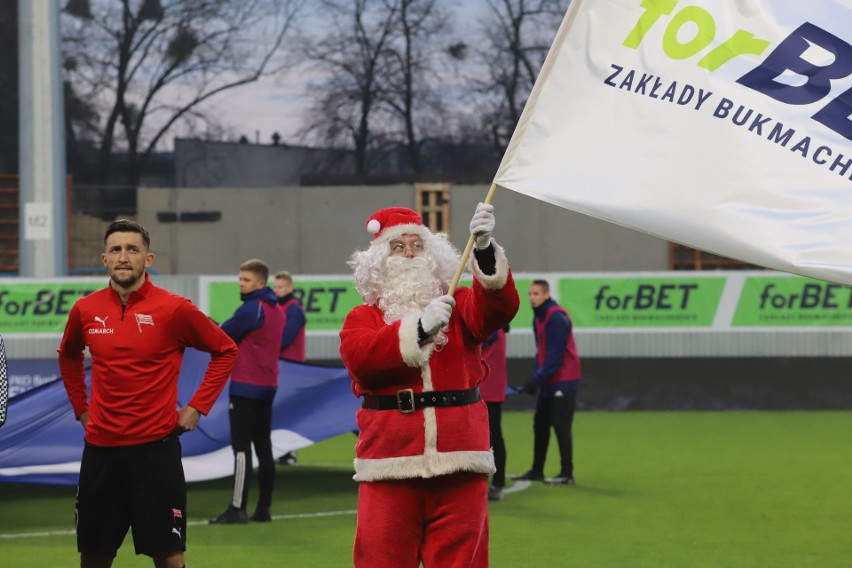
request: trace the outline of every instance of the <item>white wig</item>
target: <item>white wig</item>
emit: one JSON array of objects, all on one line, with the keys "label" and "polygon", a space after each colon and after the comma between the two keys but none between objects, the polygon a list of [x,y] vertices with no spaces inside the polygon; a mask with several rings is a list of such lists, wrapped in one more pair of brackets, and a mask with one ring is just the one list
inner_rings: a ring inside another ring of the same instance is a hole
[{"label": "white wig", "polygon": [[423,226],[407,225],[403,231],[385,231],[366,249],[354,252],[347,264],[353,269],[356,288],[364,301],[370,305],[379,305],[386,276],[385,265],[390,253],[390,241],[404,234],[415,234],[423,239],[424,251],[417,258],[425,259],[431,272],[440,283],[442,289],[441,293],[446,293],[454,277],[460,261],[460,254],[444,233],[433,233]]}]

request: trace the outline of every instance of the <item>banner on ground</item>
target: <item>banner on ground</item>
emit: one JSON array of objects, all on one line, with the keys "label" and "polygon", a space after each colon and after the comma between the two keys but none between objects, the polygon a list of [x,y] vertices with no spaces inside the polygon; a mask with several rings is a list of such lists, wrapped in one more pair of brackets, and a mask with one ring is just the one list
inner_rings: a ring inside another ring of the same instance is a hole
[{"label": "banner on ground", "polygon": [[494,180],[498,185],[557,205],[693,247],[777,270],[852,285],[852,8],[848,0],[812,0],[804,3],[785,0],[572,0]]},{"label": "banner on ground", "polygon": [[[0,431],[0,482],[5,481],[66,485],[77,485],[83,446],[83,430],[74,416],[62,382],[58,380],[33,389],[9,399],[7,422]],[[357,430],[355,415],[361,401],[351,393],[351,380],[343,367],[325,367],[280,360],[280,386],[273,404],[272,442],[275,457],[332,437]],[[233,455],[230,445],[230,431],[227,386],[207,416],[202,418],[196,430],[182,435],[183,462],[187,481],[197,481],[226,477],[233,474]],[[179,402],[186,404],[201,383],[209,358],[209,354],[187,348],[182,365],[179,384]]]}]

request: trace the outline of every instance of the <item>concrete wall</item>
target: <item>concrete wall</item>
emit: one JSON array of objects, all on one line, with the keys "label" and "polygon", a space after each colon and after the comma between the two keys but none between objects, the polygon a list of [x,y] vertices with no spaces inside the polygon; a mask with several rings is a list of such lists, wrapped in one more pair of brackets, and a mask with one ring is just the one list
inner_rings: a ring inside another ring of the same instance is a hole
[{"label": "concrete wall", "polygon": [[256,187],[267,186],[271,183],[278,185],[299,185],[303,174],[316,173],[350,173],[355,166],[351,153],[341,150],[319,149],[281,145],[269,145],[210,142],[190,139],[175,139],[175,185],[181,187]]},{"label": "concrete wall", "polygon": [[[380,208],[394,206],[414,207],[414,185],[347,187],[197,188],[140,188],[138,194],[138,220],[150,230],[156,257],[154,268],[164,274],[231,274],[247,258],[265,259],[272,270],[284,269],[301,274],[348,274],[346,261],[354,250],[367,246],[370,238],[364,227],[367,217]],[[494,199],[497,218],[496,238],[506,249],[514,270],[520,272],[561,271],[655,271],[668,269],[668,246],[666,241],[569,211],[504,189],[498,189]],[[469,221],[477,203],[486,197],[488,186],[450,186],[450,238],[461,250],[467,242]],[[159,222],[158,213],[201,212],[221,212],[221,220],[212,222]]]}]

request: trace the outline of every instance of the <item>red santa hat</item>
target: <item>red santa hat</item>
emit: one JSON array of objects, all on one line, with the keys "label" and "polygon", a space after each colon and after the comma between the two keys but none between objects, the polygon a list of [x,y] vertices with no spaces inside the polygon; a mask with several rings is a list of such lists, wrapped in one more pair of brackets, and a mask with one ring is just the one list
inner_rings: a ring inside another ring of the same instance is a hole
[{"label": "red santa hat", "polygon": [[421,215],[410,209],[402,207],[391,207],[377,211],[369,217],[365,224],[368,231],[374,235],[374,241],[379,239],[388,240],[404,234],[422,234],[429,229],[423,225]]}]

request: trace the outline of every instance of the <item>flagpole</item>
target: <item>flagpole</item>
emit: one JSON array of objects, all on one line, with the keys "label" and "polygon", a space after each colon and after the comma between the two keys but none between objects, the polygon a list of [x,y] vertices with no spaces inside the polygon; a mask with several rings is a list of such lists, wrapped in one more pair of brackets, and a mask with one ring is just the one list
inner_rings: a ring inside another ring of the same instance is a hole
[{"label": "flagpole", "polygon": [[[466,265],[473,248],[475,240],[475,237],[472,233],[469,237],[467,244],[462,254],[461,260],[447,294],[453,296],[463,273],[465,265]],[[490,204],[496,191],[497,183],[492,183],[484,201],[485,204]]]}]

